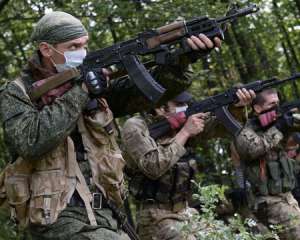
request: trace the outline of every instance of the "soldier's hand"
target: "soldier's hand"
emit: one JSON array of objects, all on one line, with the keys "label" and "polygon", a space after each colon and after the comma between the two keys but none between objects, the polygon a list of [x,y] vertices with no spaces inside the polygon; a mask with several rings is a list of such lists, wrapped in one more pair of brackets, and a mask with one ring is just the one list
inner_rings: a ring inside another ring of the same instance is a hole
[{"label": "soldier's hand", "polygon": [[205,117],[208,115],[203,113],[199,113],[197,114],[191,115],[187,120],[182,129],[189,137],[192,137],[197,135],[203,131],[204,129],[205,121]]},{"label": "soldier's hand", "polygon": [[219,48],[220,46],[221,48],[221,42],[220,38],[216,37],[215,37],[213,41],[209,39],[206,35],[202,34],[197,35],[199,36],[194,36],[194,35],[187,39],[187,42],[190,47],[194,50],[196,51],[203,50],[209,50],[214,48],[215,47]]},{"label": "soldier's hand", "polygon": [[204,113],[200,113],[192,115],[187,119],[187,120],[182,129],[177,133],[175,138],[177,143],[182,144],[180,145],[184,146],[188,139],[198,134],[203,131],[205,123],[205,118],[206,118],[208,114]]},{"label": "soldier's hand", "polygon": [[108,87],[109,75],[110,73],[108,69],[107,69],[104,68],[99,71],[96,72],[94,71],[87,72],[84,77],[84,81],[82,85],[83,90],[87,92],[92,96],[90,97],[101,97],[101,96],[106,88]]},{"label": "soldier's hand", "polygon": [[240,89],[236,92],[237,97],[238,95],[239,102],[234,106],[239,107],[250,105],[256,96],[255,92],[252,90],[248,90],[244,88]]}]

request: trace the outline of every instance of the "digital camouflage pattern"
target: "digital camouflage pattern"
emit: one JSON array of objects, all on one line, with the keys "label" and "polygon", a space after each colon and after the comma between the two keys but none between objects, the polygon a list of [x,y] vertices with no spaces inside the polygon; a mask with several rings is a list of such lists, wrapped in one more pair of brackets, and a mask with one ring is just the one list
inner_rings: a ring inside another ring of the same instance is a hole
[{"label": "digital camouflage pattern", "polygon": [[[14,81],[3,88],[1,92],[0,116],[4,129],[4,133],[6,141],[14,160],[20,155],[28,161],[35,161],[57,148],[74,130],[84,110],[89,99],[88,94],[82,90],[81,86],[75,85],[70,90],[54,101],[51,105],[47,105],[41,108],[32,103],[22,89]],[[75,234],[78,239],[86,238],[89,239],[126,239],[129,237],[120,231],[116,224],[116,220],[111,217],[111,211],[106,209],[97,211],[96,221],[100,220],[100,225],[96,226],[89,225],[85,208],[75,210],[68,207],[59,214],[57,222],[47,226],[30,226],[30,230],[35,239],[58,239],[58,235],[62,239],[66,239]],[[120,88],[115,87],[108,99],[109,103],[114,107],[118,113],[123,114],[129,109],[127,100],[132,101],[130,97],[138,101],[146,102],[144,96],[138,91],[136,91],[136,87],[129,84],[127,88],[126,87],[129,81],[125,81],[125,86],[120,93]],[[39,54],[36,53],[22,72],[21,78],[27,92],[28,92],[35,81],[48,77],[52,75],[49,71],[41,66],[39,59]],[[181,87],[186,86],[190,84],[190,79],[187,75],[181,83],[173,74],[185,75],[183,68],[179,67],[172,73],[160,74],[156,71],[166,69],[173,69],[172,67],[168,68],[159,67],[154,72],[160,80],[168,82],[170,86],[173,80],[177,83],[173,85],[177,87],[182,83]],[[82,161],[78,163],[84,176],[90,176],[91,169],[87,161]],[[116,101],[123,98],[122,105],[114,104],[113,97],[117,96]],[[145,106],[134,104],[140,108],[133,110],[142,110]],[[171,94],[177,94],[176,90],[170,89]],[[98,139],[107,143],[108,139]],[[125,94],[128,89],[131,94]],[[114,159],[111,163],[116,164]],[[159,78],[162,76],[166,77],[163,79]]]},{"label": "digital camouflage pattern", "polygon": [[259,220],[267,226],[274,225],[278,225],[283,228],[279,233],[280,239],[300,239],[300,209],[296,201],[290,191],[295,187],[294,161],[288,158],[282,146],[284,135],[274,126],[264,130],[259,127],[259,122],[252,120],[247,122],[245,127],[237,137],[235,141],[235,145],[245,169],[245,176],[250,183],[255,198],[251,204],[255,214]]},{"label": "digital camouflage pattern", "polygon": [[15,83],[10,83],[2,92],[0,98],[0,117],[3,124],[5,140],[6,141],[11,153],[15,156],[19,155],[26,158],[35,159],[53,149],[67,137],[75,127],[78,119],[86,105],[88,100],[88,95],[82,90],[80,86],[75,86],[58,100],[50,106],[46,106],[39,111]]},{"label": "digital camouflage pattern", "polygon": [[69,240],[71,239],[80,240],[84,239],[89,240],[97,240],[101,239],[118,240],[130,240],[130,238],[122,231],[119,228],[116,220],[113,218],[111,210],[104,208],[106,209],[95,210],[95,215],[98,225],[99,226],[91,226],[87,217],[85,208],[75,207],[67,207],[60,215],[57,221],[49,226],[34,226],[36,225],[30,227],[31,236],[33,240],[38,240],[42,239],[49,240]]}]

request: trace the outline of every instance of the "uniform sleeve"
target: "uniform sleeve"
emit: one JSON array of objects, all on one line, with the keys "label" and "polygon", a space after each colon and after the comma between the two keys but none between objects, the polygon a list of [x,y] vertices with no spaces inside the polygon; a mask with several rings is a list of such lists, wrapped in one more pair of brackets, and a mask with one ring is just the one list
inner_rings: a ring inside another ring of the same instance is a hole
[{"label": "uniform sleeve", "polygon": [[160,144],[156,142],[150,137],[148,129],[146,125],[145,121],[139,118],[130,118],[124,125],[122,132],[122,137],[124,149],[126,153],[125,156],[130,156],[128,157],[132,160],[126,159],[126,161],[133,161],[135,166],[144,174],[151,179],[155,180],[161,176],[169,170],[186,152],[184,147],[179,144],[173,139],[166,144]]},{"label": "uniform sleeve", "polygon": [[66,138],[74,128],[79,117],[88,100],[88,95],[79,86],[75,86],[61,97],[56,99],[51,105],[45,106],[39,111],[32,103],[26,94],[15,83],[10,83],[0,96],[0,115],[3,126],[5,139],[9,146],[9,150],[26,159],[31,158],[36,158],[54,148]]},{"label": "uniform sleeve", "polygon": [[[153,103],[147,99],[131,80],[127,77],[128,78],[124,78],[112,81],[111,86],[109,92],[106,97],[109,104],[110,108],[113,112],[115,117],[120,117],[125,115],[143,111],[148,111],[154,107]],[[157,104],[158,106],[167,101],[173,98],[189,87],[191,84],[192,75],[193,71],[189,65],[187,60],[182,60],[179,65],[169,66],[159,66],[154,69],[151,73],[155,81],[156,81],[162,86],[167,90]]]},{"label": "uniform sleeve", "polygon": [[251,160],[255,160],[260,157],[264,156],[269,150],[277,146],[283,138],[283,134],[275,127],[271,127],[266,131],[261,134],[257,134],[254,130],[249,127],[245,127],[240,133],[235,140],[235,145],[238,152],[242,159]]}]

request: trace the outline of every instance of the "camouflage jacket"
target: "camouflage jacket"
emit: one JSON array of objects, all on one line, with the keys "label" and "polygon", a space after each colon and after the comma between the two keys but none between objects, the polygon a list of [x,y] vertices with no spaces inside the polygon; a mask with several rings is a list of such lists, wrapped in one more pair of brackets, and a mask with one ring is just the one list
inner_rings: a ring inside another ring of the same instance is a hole
[{"label": "camouflage jacket", "polygon": [[[15,83],[11,82],[2,90],[0,97],[0,119],[3,125],[5,140],[14,159],[18,156],[22,156],[26,158],[37,158],[59,145],[72,131],[75,127],[78,119],[85,107],[89,98],[87,94],[77,85],[56,100],[50,105],[38,110],[34,103],[29,100]],[[112,91],[107,100],[112,111],[118,115],[123,115],[139,111],[146,110],[153,106],[149,103],[142,105],[147,102],[135,86],[131,84],[129,80],[123,80],[118,83],[114,80],[115,91]],[[158,67],[154,72],[155,77],[164,86],[169,88],[165,97],[170,97],[175,96],[185,88],[190,85],[191,82],[186,60],[180,67]],[[21,77],[28,93],[34,81],[43,78],[40,76],[51,76],[51,73],[42,68],[38,55],[36,53],[22,72]],[[124,88],[116,87],[122,83]]]},{"label": "camouflage jacket", "polygon": [[[174,137],[170,136],[165,136],[155,141],[150,135],[146,121],[140,117],[134,117],[126,121],[122,129],[123,150],[127,168],[132,181],[129,182],[131,192],[138,198],[152,198],[145,191],[152,191],[156,191],[156,200],[160,202],[170,202],[170,197],[175,202],[187,198],[191,191],[190,181],[198,171],[196,159],[186,159],[184,156],[186,152],[185,147],[177,143]],[[210,138],[217,137],[224,137],[227,133],[225,129],[214,116],[210,115],[207,119],[204,131],[192,140],[195,143],[206,141]],[[145,190],[141,194],[147,196],[138,196],[140,193],[139,187]],[[149,184],[145,186],[148,182]]]},{"label": "camouflage jacket", "polygon": [[278,130],[274,125],[266,129],[261,128],[257,119],[250,119],[235,140],[235,145],[241,160],[242,165],[244,165],[246,178],[248,179],[255,194],[262,195],[274,195],[289,191],[295,186],[294,167],[294,160],[288,158],[283,146],[283,142],[285,138],[284,134]]}]

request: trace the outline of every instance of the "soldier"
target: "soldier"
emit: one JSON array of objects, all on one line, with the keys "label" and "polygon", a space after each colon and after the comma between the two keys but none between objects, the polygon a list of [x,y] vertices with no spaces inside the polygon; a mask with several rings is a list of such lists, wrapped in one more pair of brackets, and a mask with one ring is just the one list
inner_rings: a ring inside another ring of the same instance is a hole
[{"label": "soldier", "polygon": [[[44,79],[57,73],[81,64],[85,56],[88,39],[87,31],[79,20],[69,14],[62,12],[52,12],[41,18],[33,31],[32,38],[37,44],[37,50],[24,69],[20,77],[2,89],[0,103],[0,114],[6,142],[12,155],[12,161],[0,176],[0,198],[6,197],[11,207],[13,214],[19,225],[28,227],[33,239],[128,239],[128,237],[120,228],[123,222],[117,217],[125,195],[123,173],[124,161],[116,141],[116,133],[113,123],[113,116],[111,109],[120,115],[127,113],[130,94],[122,94],[123,89],[136,94],[131,96],[137,101],[144,96],[138,95],[135,88],[131,86],[117,90],[118,97],[113,93],[105,99],[100,97],[96,100],[99,107],[92,112],[85,110],[91,99],[85,85],[72,84],[68,83],[48,92],[37,102],[32,102],[28,94],[33,85],[42,84]],[[178,66],[162,66],[156,69],[157,78],[164,82],[168,80],[177,86],[182,83],[181,87],[190,83],[189,79],[185,74],[185,66]],[[205,35],[189,37],[188,44],[195,50],[205,50],[220,46],[220,40],[216,38],[213,44]],[[140,110],[145,106],[141,105],[135,106]]]},{"label": "soldier", "polygon": [[[186,91],[173,100],[168,102],[160,107],[155,109],[156,116],[151,120],[138,117],[131,118],[125,122],[122,132],[122,138],[124,145],[124,157],[126,161],[126,169],[130,177],[129,184],[129,190],[134,196],[138,203],[137,217],[138,221],[138,233],[141,239],[146,240],[184,239],[184,234],[182,228],[184,224],[196,210],[187,206],[191,195],[191,181],[197,172],[197,163],[193,157],[186,158],[186,149],[188,140],[196,136],[200,139],[207,140],[206,135],[203,131],[207,114],[201,113],[196,114],[189,117],[181,129],[172,131],[167,135],[154,140],[150,135],[147,123],[149,124],[157,118],[165,117],[176,112],[184,111],[187,107],[186,103],[188,96]],[[250,102],[255,95],[253,91],[249,92],[245,90],[239,90],[240,105],[244,105]],[[222,134],[222,129],[216,129],[216,125],[217,121],[209,121],[209,127],[204,131],[212,135],[210,131],[214,128],[214,133]],[[195,239],[194,235],[189,235],[187,239]]]},{"label": "soldier", "polygon": [[285,151],[286,151],[289,158],[291,158],[295,160],[296,187],[293,189],[292,193],[295,199],[297,200],[299,206],[300,200],[300,171],[299,173],[300,163],[299,145],[300,141],[300,133],[298,132],[296,132],[294,133],[288,137],[285,147]]},{"label": "soldier", "polygon": [[243,129],[237,137],[235,143],[236,148],[242,161],[245,166],[245,177],[250,182],[255,198],[252,206],[258,219],[267,226],[274,225],[280,225],[283,229],[279,233],[281,239],[300,239],[300,210],[296,201],[290,191],[295,187],[294,161],[289,158],[282,145],[282,141],[287,134],[295,127],[295,119],[293,114],[287,113],[280,117],[277,116],[277,109],[279,102],[277,91],[273,89],[268,89],[259,94],[253,102],[253,107],[256,117],[248,121]]}]

